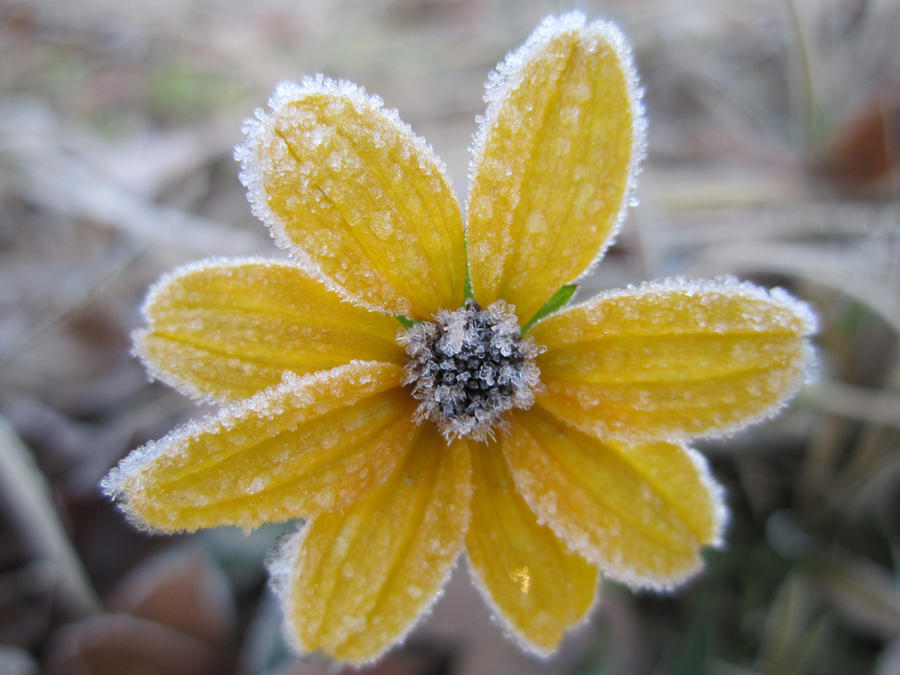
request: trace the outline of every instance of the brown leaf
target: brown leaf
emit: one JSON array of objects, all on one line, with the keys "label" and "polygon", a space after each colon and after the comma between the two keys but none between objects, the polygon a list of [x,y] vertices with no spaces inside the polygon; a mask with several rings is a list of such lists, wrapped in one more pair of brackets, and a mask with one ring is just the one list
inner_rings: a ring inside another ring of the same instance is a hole
[{"label": "brown leaf", "polygon": [[174,675],[201,675],[212,672],[214,649],[204,642],[152,621],[124,615],[103,614],[66,626],[57,633],[49,649],[44,671],[50,675]]},{"label": "brown leaf", "polygon": [[111,595],[108,605],[111,610],[153,620],[212,644],[221,644],[228,639],[234,625],[234,610],[227,583],[217,568],[198,549],[167,553],[153,558],[136,569],[120,583]]},{"label": "brown leaf", "polygon": [[809,570],[810,578],[819,586],[838,612],[845,620],[859,629],[887,639],[896,638],[900,633],[900,595],[893,575],[887,570],[866,559],[845,555],[824,557],[817,561]]},{"label": "brown leaf", "polygon": [[841,128],[822,167],[826,175],[852,192],[867,191],[878,187],[881,182],[889,178],[900,160],[900,140],[897,133],[900,126],[900,106],[885,95],[877,95],[870,99],[861,111]]}]

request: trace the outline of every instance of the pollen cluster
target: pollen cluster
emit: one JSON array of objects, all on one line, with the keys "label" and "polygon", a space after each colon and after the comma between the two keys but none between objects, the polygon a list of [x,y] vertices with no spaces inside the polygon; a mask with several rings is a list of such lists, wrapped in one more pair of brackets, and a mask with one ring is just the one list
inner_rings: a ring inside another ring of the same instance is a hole
[{"label": "pollen cluster", "polygon": [[429,420],[435,423],[447,440],[465,437],[480,442],[494,437],[495,429],[504,425],[503,414],[513,408],[527,409],[534,404],[534,394],[540,383],[535,357],[542,351],[531,337],[522,337],[515,314],[507,303],[498,300],[483,310],[475,300],[469,299],[456,311],[440,310],[431,322],[420,322],[410,327],[401,338],[407,353],[406,384],[412,384],[412,396],[420,402],[415,414],[416,421]]}]

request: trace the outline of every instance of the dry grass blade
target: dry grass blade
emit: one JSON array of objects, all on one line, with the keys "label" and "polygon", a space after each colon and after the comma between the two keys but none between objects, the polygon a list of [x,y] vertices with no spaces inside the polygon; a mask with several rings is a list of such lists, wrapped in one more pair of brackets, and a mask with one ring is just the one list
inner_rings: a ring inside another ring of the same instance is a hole
[{"label": "dry grass blade", "polygon": [[865,560],[847,556],[840,558],[834,557],[824,558],[814,563],[809,571],[810,578],[824,590],[826,596],[845,620],[856,626],[890,639],[900,635],[900,593],[895,578],[885,570]]},{"label": "dry grass blade", "polygon": [[798,573],[788,577],[779,589],[766,619],[761,651],[758,662],[761,672],[797,675],[816,672],[829,631],[829,626],[820,615],[816,593]]},{"label": "dry grass blade", "polygon": [[830,380],[818,380],[814,385],[805,390],[804,398],[817,407],[842,416],[865,421],[871,423],[900,428],[900,395],[885,391],[870,390]]},{"label": "dry grass blade", "polygon": [[59,586],[60,596],[68,612],[77,617],[88,615],[98,611],[99,603],[82,567],[78,555],[73,549],[61,525],[53,506],[48,487],[38,468],[34,465],[28,450],[4,420],[0,419],[0,491],[14,515],[14,520],[20,527],[22,537],[28,541],[37,558],[45,558],[56,573]]},{"label": "dry grass blade", "polygon": [[896,293],[900,272],[895,255],[899,251],[885,251],[878,247],[864,245],[835,247],[804,244],[761,242],[744,242],[739,244],[721,244],[705,248],[691,268],[706,273],[721,273],[725,271],[762,272],[781,274],[795,278],[809,280],[853,297],[877,312],[889,323],[896,332],[900,333],[900,294]]}]

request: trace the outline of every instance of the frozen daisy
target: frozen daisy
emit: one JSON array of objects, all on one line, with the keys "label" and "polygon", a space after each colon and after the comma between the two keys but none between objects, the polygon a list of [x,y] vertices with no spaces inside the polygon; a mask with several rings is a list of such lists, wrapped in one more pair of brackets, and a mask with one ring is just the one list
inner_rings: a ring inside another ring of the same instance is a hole
[{"label": "frozen daisy", "polygon": [[265,110],[245,125],[246,138],[236,151],[250,203],[293,261],[212,259],[177,270],[154,286],[145,305],[148,327],[136,333],[136,350],[154,376],[193,396],[221,403],[221,410],[134,451],[105,480],[104,487],[138,527],[169,533],[230,524],[245,528],[300,517],[306,524],[280,547],[270,565],[291,641],[301,651],[322,650],[344,662],[369,662],[402,638],[434,601],[463,549],[482,594],[506,627],[529,649],[547,654],[592,607],[601,575],[641,588],[670,589],[699,571],[702,547],[719,543],[726,511],[704,459],[686,444],[692,437],[722,435],[775,412],[803,380],[814,319],[807,307],[785,294],[730,280],[665,280],[609,292],[570,307],[570,282],[585,273],[611,243],[624,217],[643,150],[644,123],[637,80],[628,46],[617,27],[575,14],[549,19],[490,76],[472,157],[466,228],[442,163],[394,112],[353,84],[317,77],[280,85]]}]

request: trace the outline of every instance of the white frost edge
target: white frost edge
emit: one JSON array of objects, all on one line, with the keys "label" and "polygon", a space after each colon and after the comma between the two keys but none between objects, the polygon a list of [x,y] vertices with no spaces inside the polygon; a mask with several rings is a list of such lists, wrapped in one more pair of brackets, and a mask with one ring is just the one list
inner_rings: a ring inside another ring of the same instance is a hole
[{"label": "white frost edge", "polygon": [[747,298],[764,301],[793,312],[804,324],[803,336],[810,336],[816,333],[818,328],[817,316],[808,304],[796,298],[783,288],[778,287],[766,288],[750,282],[741,280],[731,275],[723,275],[710,278],[696,279],[683,276],[668,277],[629,285],[623,288],[612,289],[601,291],[582,302],[568,305],[536,322],[536,326],[555,317],[562,316],[571,311],[584,310],[607,299],[674,292],[696,295],[713,292],[740,295]]},{"label": "white frost edge", "polygon": [[468,170],[469,190],[466,205],[466,213],[470,213],[471,188],[477,177],[486,147],[506,99],[507,94],[523,84],[524,66],[538,55],[553,38],[567,31],[576,31],[586,35],[597,35],[611,46],[618,59],[626,80],[626,89],[630,104],[632,120],[632,152],[627,172],[626,184],[613,226],[591,262],[573,281],[588,275],[615,240],[624,222],[629,206],[636,206],[637,177],[647,153],[645,108],[642,101],[643,92],[634,62],[631,46],[618,26],[612,22],[598,21],[587,24],[585,15],[577,10],[557,17],[547,16],[521,47],[507,55],[488,76],[483,97],[487,106],[485,114],[476,118],[477,126],[470,149],[471,156]]},{"label": "white frost edge", "polygon": [[714,532],[711,541],[703,545],[713,548],[720,548],[724,546],[725,540],[725,533],[730,523],[730,513],[726,505],[727,495],[724,486],[716,480],[709,465],[708,458],[699,451],[692,447],[681,443],[680,446],[691,460],[698,472],[701,482],[709,491],[713,502],[714,516]]},{"label": "white frost edge", "polygon": [[704,455],[683,443],[672,443],[686,454],[697,471],[702,485],[707,488],[712,499],[715,523],[712,541],[701,543],[696,552],[694,565],[672,576],[657,577],[635,573],[625,562],[618,563],[604,559],[586,541],[586,537],[573,535],[562,522],[565,518],[547,518],[537,511],[531,491],[521,489],[522,481],[529,482],[530,478],[520,476],[519,472],[511,471],[516,488],[534,514],[539,524],[549,527],[566,546],[570,552],[598,567],[602,576],[625,585],[635,591],[653,591],[659,593],[671,593],[699,574],[704,568],[705,562],[701,554],[703,547],[718,548],[722,546],[729,519],[729,514],[726,506],[724,489],[714,478]]},{"label": "white frost edge", "polygon": [[147,381],[159,381],[171,387],[180,393],[198,402],[210,404],[225,404],[233,400],[225,396],[219,396],[201,389],[191,382],[163,368],[147,353],[143,338],[153,332],[153,322],[150,316],[151,309],[161,295],[165,294],[171,286],[187,275],[216,268],[236,268],[248,265],[276,266],[293,268],[308,278],[310,272],[294,261],[274,259],[255,257],[213,257],[185,264],[163,275],[149,288],[140,309],[141,314],[148,326],[134,330],[131,334],[132,346],[130,354],[139,359],[147,371]]},{"label": "white frost edge", "polygon": [[[769,289],[729,276],[724,276],[698,280],[679,276],[644,282],[619,289],[603,291],[580,303],[567,306],[537,321],[535,326],[569,312],[589,309],[607,299],[677,291],[686,292],[690,295],[712,292],[740,295],[746,298],[764,301],[794,313],[803,322],[803,331],[799,337],[808,338],[816,333],[818,328],[817,316],[810,306],[779,287]],[[715,439],[726,438],[750,426],[772,418],[785,408],[788,402],[795,397],[802,387],[815,381],[818,373],[816,350],[806,338],[803,345],[802,364],[794,381],[766,408],[754,415],[743,418],[736,422],[702,433],[668,434],[664,440],[680,442],[696,439]],[[560,418],[565,423],[584,432],[624,442],[641,442],[650,440],[639,433],[619,432],[610,431],[602,421],[595,425],[576,424]]]},{"label": "white frost edge", "polygon": [[575,621],[565,628],[560,642],[555,648],[545,649],[536,645],[523,635],[498,606],[484,581],[478,573],[470,557],[466,554],[466,567],[471,581],[490,612],[492,621],[496,624],[507,639],[517,645],[520,649],[537,657],[546,660],[558,653],[560,647],[566,639],[583,628],[588,622],[593,612],[600,600],[603,576],[602,572],[594,562],[587,561],[581,553],[576,553],[579,558],[598,569],[598,574],[593,599],[583,614]]},{"label": "white frost edge", "polygon": [[[635,591],[650,591],[662,594],[672,593],[697,576],[705,569],[705,560],[702,555],[703,548],[721,548],[724,544],[724,535],[730,520],[730,515],[726,505],[724,488],[713,476],[706,457],[697,450],[682,443],[678,443],[679,448],[684,451],[696,469],[702,485],[706,487],[713,503],[714,523],[713,538],[708,542],[702,542],[696,553],[695,565],[674,576],[662,578],[638,574],[629,569],[595,561],[599,566],[603,575],[612,580],[623,584]],[[583,550],[580,555],[584,556]]]},{"label": "white frost edge", "polygon": [[[312,521],[308,520],[295,534],[283,536],[267,557],[265,564],[270,576],[269,586],[275,594],[282,611],[282,631],[286,641],[297,655],[306,655],[318,651],[323,654],[335,664],[348,663],[355,667],[370,665],[378,661],[388,652],[401,646],[408,636],[429,617],[438,601],[443,595],[448,582],[456,569],[463,549],[464,533],[459,544],[459,550],[447,569],[438,589],[426,602],[415,618],[402,630],[396,635],[393,641],[367,660],[342,662],[324,651],[307,646],[293,630],[289,619],[292,615],[291,606],[291,589],[296,570],[296,562],[304,543]],[[469,529],[467,522],[465,530]]]},{"label": "white frost edge", "polygon": [[269,207],[262,174],[257,157],[257,148],[271,132],[283,107],[310,96],[327,95],[342,99],[358,111],[379,115],[390,123],[413,144],[420,157],[434,165],[451,194],[456,197],[446,166],[426,140],[416,134],[408,123],[402,121],[396,109],[386,108],[381,97],[367,93],[363,87],[346,80],[335,80],[320,74],[304,76],[300,84],[286,80],[278,84],[268,102],[270,112],[258,107],[254,112],[254,116],[245,120],[242,126],[244,140],[235,147],[234,158],[240,165],[239,180],[246,189],[252,213],[268,227],[277,245],[283,249],[312,277],[350,303],[374,311],[410,315],[413,307],[407,302],[394,306],[377,304],[367,301],[348,290],[326,273],[307,251],[291,239],[284,224]]},{"label": "white frost edge", "polygon": [[241,420],[253,416],[270,416],[273,410],[273,402],[293,392],[300,394],[304,389],[325,386],[332,380],[347,377],[347,371],[355,371],[359,366],[388,365],[379,362],[354,360],[346,364],[327,370],[301,375],[288,371],[283,372],[281,383],[267,388],[248,398],[222,406],[217,412],[207,414],[179,425],[159,440],[151,441],[131,451],[102,479],[100,486],[104,494],[122,510],[129,522],[139,529],[151,533],[171,533],[193,531],[197,529],[169,529],[146,523],[131,507],[128,492],[128,484],[140,480],[140,475],[152,464],[163,456],[178,456],[185,442],[196,440],[201,436],[228,430]]}]

